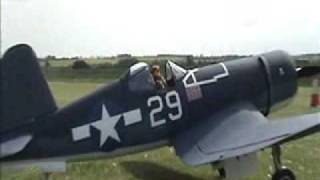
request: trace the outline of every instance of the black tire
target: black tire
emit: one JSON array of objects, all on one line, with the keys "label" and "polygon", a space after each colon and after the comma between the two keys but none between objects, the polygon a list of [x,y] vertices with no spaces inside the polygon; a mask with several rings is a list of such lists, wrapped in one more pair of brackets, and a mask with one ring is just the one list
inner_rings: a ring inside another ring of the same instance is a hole
[{"label": "black tire", "polygon": [[287,169],[283,168],[285,169],[278,170],[273,174],[272,179],[273,180],[296,180],[296,178],[294,174],[291,170]]}]

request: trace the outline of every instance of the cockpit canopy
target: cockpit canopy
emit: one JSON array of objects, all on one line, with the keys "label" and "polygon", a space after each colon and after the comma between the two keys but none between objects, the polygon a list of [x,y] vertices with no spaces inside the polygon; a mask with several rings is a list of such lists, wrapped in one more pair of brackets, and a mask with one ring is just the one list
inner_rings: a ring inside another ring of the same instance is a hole
[{"label": "cockpit canopy", "polygon": [[[126,76],[128,80],[128,86],[130,90],[130,91],[137,92],[155,91],[156,89],[155,83],[153,78],[150,72],[149,65],[143,62],[138,62],[140,63],[135,64],[129,68],[129,71],[128,71]],[[166,64],[165,77],[166,75],[165,79],[168,81],[172,80],[175,81],[179,80],[186,74],[186,70],[170,61],[169,60]]]},{"label": "cockpit canopy", "polygon": [[140,62],[130,67],[128,74],[128,85],[130,90],[136,92],[140,92],[151,91],[155,90],[155,86],[153,78],[150,72],[148,64],[147,64],[143,62]]}]

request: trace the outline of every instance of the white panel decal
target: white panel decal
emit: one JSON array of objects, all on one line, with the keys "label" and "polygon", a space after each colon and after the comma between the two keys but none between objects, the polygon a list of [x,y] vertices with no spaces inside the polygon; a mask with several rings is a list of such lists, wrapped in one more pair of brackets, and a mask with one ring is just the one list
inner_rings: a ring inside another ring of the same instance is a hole
[{"label": "white panel decal", "polygon": [[[223,68],[224,72],[220,74],[216,75],[209,79],[201,81],[198,81],[195,76],[194,73],[198,71],[198,69],[194,69],[187,72],[189,73],[184,77],[183,81],[184,85],[186,88],[195,86],[199,86],[207,84],[215,83],[219,81],[218,80],[229,76],[229,72],[225,64],[223,63],[219,63],[219,65]],[[188,83],[187,81],[190,77],[190,75],[193,79],[192,83]]]}]

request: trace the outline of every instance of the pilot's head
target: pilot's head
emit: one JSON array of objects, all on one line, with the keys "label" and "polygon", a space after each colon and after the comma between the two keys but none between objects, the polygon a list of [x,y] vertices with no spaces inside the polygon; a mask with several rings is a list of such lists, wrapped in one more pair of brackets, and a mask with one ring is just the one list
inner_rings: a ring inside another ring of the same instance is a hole
[{"label": "pilot's head", "polygon": [[160,70],[160,66],[158,65],[153,65],[151,68],[151,73],[154,77],[158,77],[161,76]]}]

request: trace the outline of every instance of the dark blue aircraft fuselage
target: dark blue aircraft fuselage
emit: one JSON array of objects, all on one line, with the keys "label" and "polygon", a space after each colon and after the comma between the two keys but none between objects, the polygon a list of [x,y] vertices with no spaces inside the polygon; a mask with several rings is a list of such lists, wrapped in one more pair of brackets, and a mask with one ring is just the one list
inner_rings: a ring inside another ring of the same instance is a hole
[{"label": "dark blue aircraft fuselage", "polygon": [[79,158],[83,156],[90,157],[98,154],[105,154],[126,152],[137,147],[146,147],[151,148],[158,145],[170,145],[170,140],[178,133],[196,125],[214,114],[235,103],[247,101],[253,104],[266,115],[279,103],[294,96],[297,88],[295,67],[285,53],[278,51],[271,53],[208,66],[183,72],[182,76],[175,78],[175,85],[162,90],[157,90],[151,86],[154,82],[150,82],[149,71],[145,66],[131,68],[122,78],[71,104],[48,115],[36,117],[33,122],[20,127],[13,132],[4,134],[8,138],[20,135],[28,134],[32,135],[32,140],[23,151],[13,156],[10,156],[2,160],[14,160],[43,159],[66,156],[72,157],[70,160]]}]

